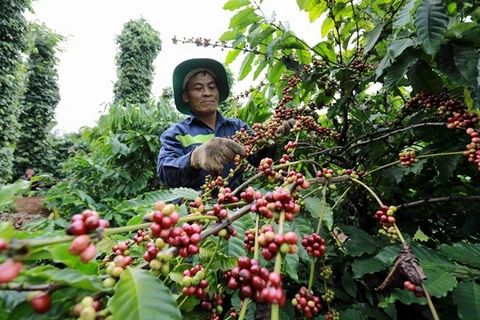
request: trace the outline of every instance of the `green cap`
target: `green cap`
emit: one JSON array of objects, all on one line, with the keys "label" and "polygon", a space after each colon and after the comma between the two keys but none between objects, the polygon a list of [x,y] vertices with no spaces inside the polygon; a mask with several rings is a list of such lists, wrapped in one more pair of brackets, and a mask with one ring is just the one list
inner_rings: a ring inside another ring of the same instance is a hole
[{"label": "green cap", "polygon": [[226,100],[229,94],[229,85],[226,71],[223,64],[213,59],[205,58],[196,58],[183,61],[174,69],[173,76],[173,88],[175,104],[178,111],[185,114],[190,114],[191,108],[189,104],[183,101],[182,96],[185,84],[190,79],[186,79],[187,76],[191,76],[191,72],[197,69],[200,71],[203,70],[207,71],[215,77],[217,86],[219,93],[219,103],[220,103]]}]

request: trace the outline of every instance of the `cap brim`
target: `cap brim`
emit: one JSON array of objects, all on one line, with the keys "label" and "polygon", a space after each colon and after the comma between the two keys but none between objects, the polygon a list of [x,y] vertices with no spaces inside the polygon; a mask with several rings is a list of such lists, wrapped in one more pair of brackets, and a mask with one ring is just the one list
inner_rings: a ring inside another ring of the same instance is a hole
[{"label": "cap brim", "polygon": [[191,108],[189,104],[183,101],[182,96],[183,92],[183,88],[182,88],[184,80],[188,73],[193,70],[199,68],[203,68],[211,70],[215,75],[217,87],[219,92],[219,103],[220,103],[226,100],[229,94],[229,85],[226,71],[223,65],[219,62],[213,59],[207,58],[197,58],[184,61],[175,67],[173,74],[173,87],[174,99],[177,110],[185,114],[190,114]]}]

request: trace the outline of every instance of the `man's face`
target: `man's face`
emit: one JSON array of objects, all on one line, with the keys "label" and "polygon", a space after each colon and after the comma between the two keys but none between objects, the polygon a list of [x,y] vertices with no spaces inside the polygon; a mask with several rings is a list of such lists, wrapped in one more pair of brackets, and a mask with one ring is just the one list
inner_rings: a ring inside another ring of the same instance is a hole
[{"label": "man's face", "polygon": [[208,115],[216,112],[219,99],[219,92],[214,77],[210,74],[201,72],[189,79],[182,97],[184,102],[186,102],[190,104],[192,112],[197,116]]},{"label": "man's face", "polygon": [[33,169],[30,169],[26,170],[26,176],[28,177],[32,177],[34,175],[34,171]]}]

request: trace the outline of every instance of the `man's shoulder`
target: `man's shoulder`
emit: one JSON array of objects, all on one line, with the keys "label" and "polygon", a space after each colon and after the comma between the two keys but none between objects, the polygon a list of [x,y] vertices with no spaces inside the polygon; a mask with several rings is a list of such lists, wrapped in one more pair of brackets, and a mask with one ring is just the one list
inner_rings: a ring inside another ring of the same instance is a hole
[{"label": "man's shoulder", "polygon": [[174,124],[164,131],[163,135],[176,135],[180,133],[188,132],[191,124],[191,118],[187,118],[185,119],[180,121]]}]

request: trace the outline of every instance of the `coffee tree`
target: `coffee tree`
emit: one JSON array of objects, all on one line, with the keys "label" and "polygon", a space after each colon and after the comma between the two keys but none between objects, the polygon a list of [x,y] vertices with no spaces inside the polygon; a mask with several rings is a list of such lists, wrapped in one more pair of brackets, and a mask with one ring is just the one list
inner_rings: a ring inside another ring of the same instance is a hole
[{"label": "coffee tree", "polygon": [[[243,56],[240,79],[253,72],[255,77],[265,74],[267,79],[247,94],[259,105],[258,118],[273,114],[267,121],[251,122],[251,130],[238,132],[231,138],[243,145],[247,155],[276,143],[277,153],[253,166],[238,156],[236,170],[243,170],[244,183],[233,191],[228,185],[229,177],[208,176],[200,192],[185,188],[169,189],[145,193],[116,206],[117,213],[136,214],[123,226],[111,227],[103,212],[85,208],[65,220],[42,221],[24,231],[16,231],[8,224],[1,224],[0,294],[3,318],[160,319],[478,319],[480,300],[478,280],[480,274],[477,214],[480,143],[478,124],[478,9],[472,1],[296,1],[312,21],[324,17],[320,37],[326,39],[311,47],[284,24],[263,16],[261,5],[247,0],[231,0],[223,8],[233,11],[230,28],[217,43],[203,38],[186,39],[181,42],[230,48],[227,63]],[[274,135],[286,120],[294,125],[280,140]],[[240,110],[240,116],[252,116]]]}]

